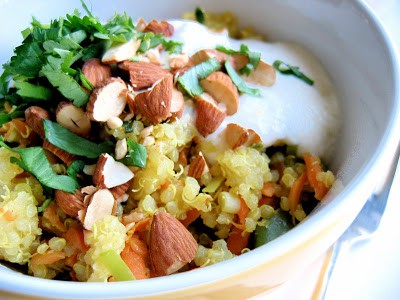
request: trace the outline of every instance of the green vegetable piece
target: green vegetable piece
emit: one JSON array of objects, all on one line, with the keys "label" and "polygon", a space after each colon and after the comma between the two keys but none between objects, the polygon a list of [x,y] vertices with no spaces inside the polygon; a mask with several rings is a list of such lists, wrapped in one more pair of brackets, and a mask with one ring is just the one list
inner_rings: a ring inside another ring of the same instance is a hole
[{"label": "green vegetable piece", "polygon": [[68,166],[67,171],[66,171],[69,176],[73,178],[77,181],[77,174],[82,171],[85,165],[84,161],[80,160],[75,160]]},{"label": "green vegetable piece", "polygon": [[26,82],[15,82],[14,86],[18,89],[17,94],[21,96],[22,97],[26,97],[38,100],[50,100],[52,96],[52,91],[49,89],[42,86],[36,85]]},{"label": "green vegetable piece", "polygon": [[252,88],[246,84],[244,80],[238,75],[230,63],[229,60],[226,60],[225,65],[225,70],[226,68],[228,74],[231,78],[233,82],[237,87],[240,92],[255,96],[261,96],[261,92],[260,89],[254,88]]},{"label": "green vegetable piece", "polygon": [[177,41],[163,39],[162,43],[163,49],[164,49],[169,52],[169,54],[181,53],[182,51],[183,44],[181,42],[177,42]]},{"label": "green vegetable piece", "polygon": [[217,190],[221,185],[224,181],[225,180],[224,177],[220,176],[216,177],[213,177],[212,179],[202,190],[203,193],[213,193],[217,191]]},{"label": "green vegetable piece", "polygon": [[100,254],[99,257],[100,262],[105,266],[110,273],[115,279],[117,281],[126,281],[135,280],[135,278],[129,268],[118,253],[114,250],[109,250]]},{"label": "green vegetable piece", "polygon": [[290,214],[280,209],[279,208],[275,215],[270,218],[267,226],[257,226],[255,232],[255,247],[259,247],[275,239],[285,233],[289,231],[293,226],[292,220]]},{"label": "green vegetable piece", "polygon": [[44,211],[50,203],[51,202],[51,198],[47,198],[41,205],[37,207],[37,212],[39,213]]},{"label": "green vegetable piece", "polygon": [[75,106],[80,107],[84,105],[88,102],[89,97],[80,85],[70,76],[64,73],[60,70],[42,70],[43,74],[46,76],[50,83],[58,89],[62,95],[73,102]]},{"label": "green vegetable piece", "polygon": [[128,151],[128,152],[125,158],[121,160],[121,162],[128,166],[134,166],[142,168],[146,168],[147,152],[147,148],[141,144],[129,138],[127,139]]},{"label": "green vegetable piece", "polygon": [[43,123],[45,132],[45,136],[48,141],[52,144],[63,150],[76,155],[83,156],[89,158],[95,158],[99,157],[103,153],[108,153],[112,151],[112,146],[107,142],[99,144],[94,143],[70,131],[57,123],[53,122],[49,120],[43,119]]},{"label": "green vegetable piece", "polygon": [[232,55],[233,54],[241,54],[248,57],[249,58],[249,62],[241,69],[239,71],[241,74],[250,75],[251,71],[256,69],[260,61],[261,57],[261,53],[257,52],[250,51],[250,50],[247,45],[241,43],[240,50],[236,50],[230,49],[227,48],[222,45],[217,45],[216,49],[219,51]]},{"label": "green vegetable piece", "polygon": [[195,11],[195,15],[196,21],[202,24],[204,24],[205,20],[205,11],[199,7],[196,7]]},{"label": "green vegetable piece", "polygon": [[292,66],[280,60],[275,60],[272,66],[282,74],[287,75],[292,75],[302,80],[308,84],[313,86],[314,82],[314,81],[301,72],[299,67],[297,66]]},{"label": "green vegetable piece", "polygon": [[10,161],[18,165],[23,169],[31,174],[36,177],[39,182],[43,185],[51,188],[65,191],[73,194],[78,187],[79,189],[79,185],[77,181],[70,177],[65,175],[59,175],[55,174],[45,154],[44,150],[40,147],[19,148],[17,149],[8,147],[1,139],[0,146],[4,147],[20,155],[20,160],[15,157],[11,157]]},{"label": "green vegetable piece", "polygon": [[199,95],[203,92],[203,88],[200,86],[199,79],[203,79],[215,71],[219,70],[221,67],[219,62],[215,58],[211,58],[197,65],[189,70],[179,77],[178,81],[188,94],[192,97]]}]

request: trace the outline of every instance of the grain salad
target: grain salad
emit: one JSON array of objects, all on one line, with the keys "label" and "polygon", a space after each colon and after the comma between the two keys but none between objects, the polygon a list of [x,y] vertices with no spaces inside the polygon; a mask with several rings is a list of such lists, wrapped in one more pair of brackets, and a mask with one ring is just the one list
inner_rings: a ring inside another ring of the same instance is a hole
[{"label": "grain salad", "polygon": [[339,118],[336,96],[327,74],[312,55],[299,46],[289,43],[267,44],[249,28],[239,29],[232,15],[207,14],[199,8],[187,17],[197,21],[134,20],[126,14],[117,14],[106,23],[101,23],[82,2],[86,15],[82,16],[76,11],[45,25],[35,19],[23,33],[23,41],[4,68],[1,78],[0,151],[0,260],[23,266],[23,271],[36,277],[62,280],[108,282],[146,279],[200,268],[230,259],[264,245],[283,234],[303,220],[327,194],[335,181],[335,175],[321,162],[334,140]]}]

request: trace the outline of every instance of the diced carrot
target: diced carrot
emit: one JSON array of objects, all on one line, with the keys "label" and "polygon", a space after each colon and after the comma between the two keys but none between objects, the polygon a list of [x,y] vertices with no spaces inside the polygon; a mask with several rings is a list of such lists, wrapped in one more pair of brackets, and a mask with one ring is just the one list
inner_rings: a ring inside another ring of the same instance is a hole
[{"label": "diced carrot", "polygon": [[227,246],[229,250],[233,253],[237,255],[240,255],[243,249],[247,248],[248,246],[250,234],[248,232],[243,235],[242,236],[243,230],[234,226],[233,225],[231,231],[227,240]]},{"label": "diced carrot", "polygon": [[242,197],[239,197],[240,201],[240,205],[239,210],[237,214],[239,219],[239,223],[243,225],[245,224],[245,219],[247,216],[250,210]]},{"label": "diced carrot", "polygon": [[275,191],[275,187],[274,183],[270,182],[265,182],[261,191],[262,195],[266,196],[267,197],[272,197],[274,195]]},{"label": "diced carrot", "polygon": [[290,207],[290,210],[293,216],[294,211],[295,211],[297,206],[299,203],[301,194],[305,183],[307,179],[307,177],[306,172],[303,172],[294,182],[289,192],[288,199]]},{"label": "diced carrot", "polygon": [[82,253],[86,253],[89,248],[89,246],[85,244],[83,231],[77,227],[73,226],[71,226],[67,231],[65,235],[65,239],[66,239],[68,245],[72,245]]},{"label": "diced carrot", "polygon": [[315,198],[318,200],[322,200],[322,199],[328,191],[328,189],[324,184],[324,183],[317,180],[317,175],[321,172],[323,171],[320,160],[318,157],[316,157],[309,153],[305,153],[304,155],[304,159],[306,167],[306,171],[308,180],[315,193]]},{"label": "diced carrot", "polygon": [[120,255],[131,271],[136,279],[144,279],[150,277],[149,270],[147,267],[148,255],[148,250],[146,245],[138,236],[138,235],[133,234],[127,242],[123,250]]},{"label": "diced carrot", "polygon": [[74,254],[65,258],[65,264],[68,266],[73,267],[74,264],[78,262],[78,259],[77,254]]},{"label": "diced carrot", "polygon": [[57,206],[55,202],[53,201],[47,206],[43,213],[43,217],[47,219],[54,228],[61,232],[66,232],[66,230],[67,230],[65,226],[61,221],[59,216],[57,213]]},{"label": "diced carrot", "polygon": [[240,207],[238,213],[237,212],[239,222],[239,226],[232,226],[231,231],[227,240],[227,246],[230,251],[236,255],[240,255],[242,250],[248,246],[249,239],[250,235],[248,232],[244,234],[243,233],[245,226],[245,220],[250,210],[242,197],[240,197]]},{"label": "diced carrot", "polygon": [[200,216],[200,211],[194,208],[186,212],[186,218],[184,220],[180,220],[180,221],[186,228]]},{"label": "diced carrot", "polygon": [[162,185],[160,186],[160,190],[164,190],[171,184],[171,180],[170,179],[166,179]]},{"label": "diced carrot", "polygon": [[43,254],[39,254],[39,253],[33,255],[31,259],[31,264],[34,265],[48,265],[56,262],[60,260],[65,258],[65,253],[62,251],[54,251],[50,250],[52,251],[47,251],[47,252]]}]

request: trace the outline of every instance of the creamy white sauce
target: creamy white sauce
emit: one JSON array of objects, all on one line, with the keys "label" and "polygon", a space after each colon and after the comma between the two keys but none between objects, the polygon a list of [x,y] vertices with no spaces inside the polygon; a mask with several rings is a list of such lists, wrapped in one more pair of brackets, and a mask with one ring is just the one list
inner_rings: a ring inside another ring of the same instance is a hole
[{"label": "creamy white sauce", "polygon": [[[171,38],[184,43],[183,51],[191,55],[200,49],[214,48],[218,43],[233,49],[239,49],[241,43],[245,44],[253,51],[260,52],[263,60],[271,64],[278,59],[294,66],[299,66],[301,71],[315,81],[313,87],[293,76],[283,75],[278,72],[275,84],[270,87],[248,84],[262,90],[262,97],[255,97],[244,94],[240,96],[240,103],[238,112],[232,116],[227,117],[216,132],[207,137],[206,140],[212,141],[215,145],[212,150],[203,149],[204,154],[210,162],[215,161],[216,155],[227,148],[223,132],[227,124],[235,123],[247,128],[255,130],[260,136],[265,146],[269,146],[281,141],[299,146],[299,154],[309,151],[321,157],[328,157],[340,124],[340,111],[336,94],[328,75],[319,62],[311,53],[301,46],[293,43],[269,43],[253,40],[235,40],[228,37],[226,32],[220,34],[212,33],[199,23],[187,21],[171,21],[176,31]],[[188,102],[185,108],[184,119],[195,121],[195,112],[193,106]]]}]

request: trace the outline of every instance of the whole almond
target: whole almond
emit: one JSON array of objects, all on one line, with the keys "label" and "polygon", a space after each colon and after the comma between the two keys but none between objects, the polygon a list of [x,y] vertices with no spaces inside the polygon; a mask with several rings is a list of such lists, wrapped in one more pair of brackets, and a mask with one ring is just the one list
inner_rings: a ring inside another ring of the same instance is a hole
[{"label": "whole almond", "polygon": [[79,189],[73,194],[60,190],[56,190],[55,193],[55,198],[56,202],[63,212],[68,215],[73,217],[77,217],[79,211],[85,208],[84,203],[83,205],[84,196],[80,190]]},{"label": "whole almond", "polygon": [[43,124],[42,119],[50,119],[50,116],[48,111],[38,106],[29,106],[25,111],[25,121],[28,126],[43,139],[45,136],[44,128]]},{"label": "whole almond", "polygon": [[173,216],[165,212],[157,212],[154,216],[151,225],[150,233],[149,250],[151,265],[154,272],[158,275],[168,275],[177,271],[186,264],[193,260],[196,254],[198,245],[191,233]]}]

